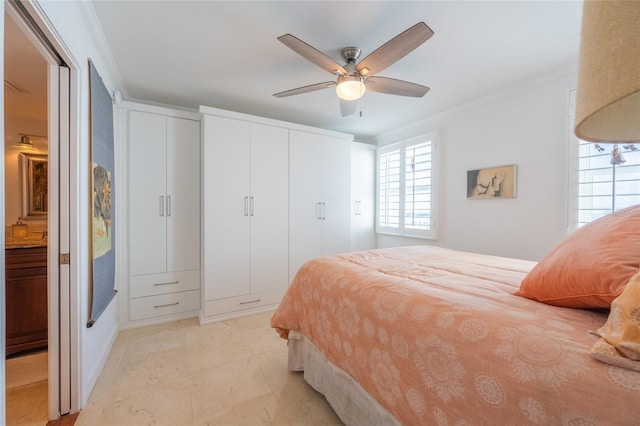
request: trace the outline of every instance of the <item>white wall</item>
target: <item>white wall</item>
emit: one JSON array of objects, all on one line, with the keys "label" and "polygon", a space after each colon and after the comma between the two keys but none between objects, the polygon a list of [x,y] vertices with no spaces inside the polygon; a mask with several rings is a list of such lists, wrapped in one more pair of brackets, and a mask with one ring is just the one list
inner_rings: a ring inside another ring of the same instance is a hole
[{"label": "white wall", "polygon": [[[117,298],[111,303],[92,328],[86,328],[85,323],[89,317],[90,297],[89,288],[91,265],[89,242],[89,167],[90,156],[89,147],[89,86],[88,59],[91,59],[100,73],[107,90],[111,91],[116,88],[115,82],[120,76],[113,70],[110,55],[99,40],[94,39],[89,29],[96,25],[90,8],[86,2],[59,2],[37,1],[36,8],[50,25],[51,31],[57,34],[57,39],[62,40],[66,53],[72,57],[73,67],[77,67],[78,77],[77,87],[79,110],[77,127],[71,130],[79,135],[77,145],[71,147],[72,159],[71,182],[77,182],[78,209],[72,213],[72,218],[78,218],[72,225],[72,234],[78,235],[78,246],[75,252],[78,268],[79,304],[81,326],[80,335],[81,344],[80,351],[81,375],[79,379],[81,406],[85,405],[105,362],[118,331]],[[120,233],[116,227],[115,233]]]},{"label": "white wall", "polygon": [[[518,86],[429,118],[421,122],[378,137],[376,143],[383,145],[431,131],[437,130],[440,136],[438,173],[439,183],[439,228],[437,241],[378,235],[378,247],[386,247],[402,245],[431,244],[456,249],[534,260],[539,260],[566,235],[567,219],[568,115],[568,90],[575,87],[577,67],[571,67],[524,83]],[[517,197],[513,199],[466,199],[466,171],[475,169],[510,164],[517,164]]]}]

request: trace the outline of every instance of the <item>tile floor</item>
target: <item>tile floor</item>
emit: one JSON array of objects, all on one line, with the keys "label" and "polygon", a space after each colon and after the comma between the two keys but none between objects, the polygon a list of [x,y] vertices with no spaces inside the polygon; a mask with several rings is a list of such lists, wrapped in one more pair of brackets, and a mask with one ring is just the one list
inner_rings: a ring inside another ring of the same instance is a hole
[{"label": "tile floor", "polygon": [[287,371],[287,353],[286,344],[269,325],[272,311],[227,321],[199,326],[197,319],[187,320],[161,325],[123,331],[119,334],[107,362],[86,406],[77,418],[76,426],[120,425],[197,425],[252,426],[265,425],[300,426],[343,425],[323,397],[306,384],[301,374]]},{"label": "tile floor", "polygon": [[11,426],[17,425],[24,426],[43,426],[47,424],[48,416],[48,391],[47,352],[40,352],[8,359],[5,364],[6,410],[6,425]]},{"label": "tile floor", "polygon": [[6,421],[7,426],[43,426],[47,424],[48,418],[48,383],[47,380],[30,384],[11,389],[6,389]]}]

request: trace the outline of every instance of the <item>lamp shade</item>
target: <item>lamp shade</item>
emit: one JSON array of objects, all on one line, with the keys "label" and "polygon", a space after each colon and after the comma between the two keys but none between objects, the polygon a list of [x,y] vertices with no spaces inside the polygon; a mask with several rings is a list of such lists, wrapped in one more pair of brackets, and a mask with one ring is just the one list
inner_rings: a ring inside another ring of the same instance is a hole
[{"label": "lamp shade", "polygon": [[582,140],[597,142],[640,142],[640,1],[611,0],[607,1],[585,0],[583,7],[582,25],[576,107],[576,123],[575,133]]},{"label": "lamp shade", "polygon": [[366,89],[365,85],[360,77],[356,76],[343,76],[338,78],[336,89],[336,93],[341,99],[349,101],[356,100],[362,97],[365,93]]}]

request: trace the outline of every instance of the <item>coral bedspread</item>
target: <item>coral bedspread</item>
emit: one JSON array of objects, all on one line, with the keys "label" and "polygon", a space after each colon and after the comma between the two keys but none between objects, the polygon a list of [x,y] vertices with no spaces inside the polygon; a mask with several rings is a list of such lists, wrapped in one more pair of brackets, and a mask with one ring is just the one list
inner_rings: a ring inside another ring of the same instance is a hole
[{"label": "coral bedspread", "polygon": [[606,313],[555,307],[512,295],[534,262],[421,246],[366,251],[314,259],[301,268],[272,319],[272,324],[284,338],[289,330],[301,331],[333,363],[344,370],[404,425],[446,424],[451,425],[507,424],[566,425],[640,425],[640,373],[601,363],[590,356],[590,350],[596,339],[587,332],[600,328],[606,322]]}]

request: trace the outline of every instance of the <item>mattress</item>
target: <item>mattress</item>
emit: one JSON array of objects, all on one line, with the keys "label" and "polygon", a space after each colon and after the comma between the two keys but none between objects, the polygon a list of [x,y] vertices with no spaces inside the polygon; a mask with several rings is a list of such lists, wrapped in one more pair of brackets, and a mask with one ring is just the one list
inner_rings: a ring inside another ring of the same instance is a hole
[{"label": "mattress", "polygon": [[[323,381],[352,382],[368,396],[355,405],[366,405],[351,411],[337,405],[346,398],[333,398],[330,384],[314,381],[346,424],[448,424],[452,425],[515,424],[556,425],[560,424],[631,425],[640,423],[640,373],[599,362],[589,355],[595,339],[589,332],[603,325],[607,317],[603,312],[555,307],[512,295],[535,262],[449,250],[428,246],[420,246],[366,251],[315,259],[302,266],[272,318],[272,326],[285,338],[308,341],[319,359],[336,368],[323,373]],[[291,368],[305,369],[306,355],[292,355]],[[357,411],[374,412],[378,423],[359,415]]]}]

